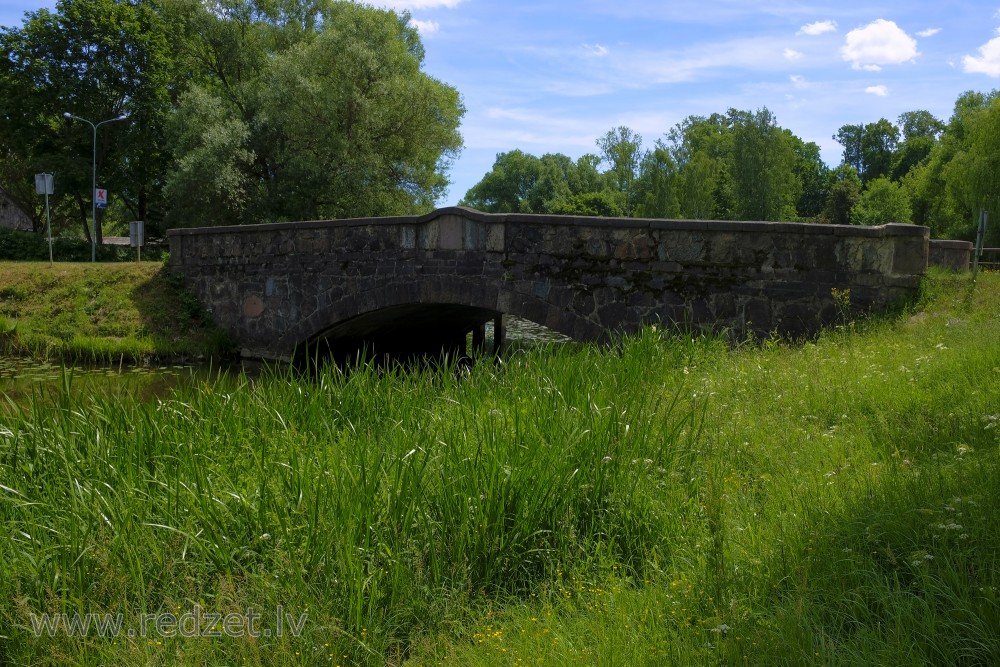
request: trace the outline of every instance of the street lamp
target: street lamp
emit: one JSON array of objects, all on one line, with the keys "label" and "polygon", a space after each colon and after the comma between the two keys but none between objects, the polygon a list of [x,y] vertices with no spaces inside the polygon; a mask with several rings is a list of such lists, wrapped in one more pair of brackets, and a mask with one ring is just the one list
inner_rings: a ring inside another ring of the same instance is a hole
[{"label": "street lamp", "polygon": [[92,262],[96,262],[96,149],[97,127],[104,124],[112,122],[121,121],[127,119],[127,114],[123,114],[117,117],[101,121],[95,124],[88,120],[65,111],[64,117],[81,121],[86,123],[92,127],[93,131],[93,151],[92,174],[92,226],[91,230],[92,252]]}]

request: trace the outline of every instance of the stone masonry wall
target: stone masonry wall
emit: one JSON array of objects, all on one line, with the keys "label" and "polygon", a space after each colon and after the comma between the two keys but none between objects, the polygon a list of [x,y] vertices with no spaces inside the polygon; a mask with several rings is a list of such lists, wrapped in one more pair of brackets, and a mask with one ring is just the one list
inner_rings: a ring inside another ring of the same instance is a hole
[{"label": "stone masonry wall", "polygon": [[792,335],[808,334],[836,320],[840,312],[831,290],[850,290],[850,305],[856,312],[882,309],[917,292],[928,258],[928,229],[909,225],[866,227],[778,223],[580,218],[564,216],[488,214],[452,207],[419,217],[293,223],[239,227],[172,230],[169,234],[171,263],[214,316],[239,342],[247,356],[288,359],[295,347],[350,317],[388,307],[424,303],[464,305],[524,317],[581,340],[600,340],[615,332],[635,330],[644,323],[662,321],[700,328],[729,329],[734,336],[779,332]]}]

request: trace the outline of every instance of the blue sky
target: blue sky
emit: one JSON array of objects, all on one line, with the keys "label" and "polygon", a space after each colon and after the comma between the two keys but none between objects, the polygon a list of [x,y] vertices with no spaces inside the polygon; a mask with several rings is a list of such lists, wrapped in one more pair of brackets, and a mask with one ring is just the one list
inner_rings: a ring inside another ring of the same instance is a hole
[{"label": "blue sky", "polygon": [[[824,159],[832,165],[840,161],[840,147],[831,137],[842,124],[894,120],[903,112],[922,108],[947,121],[957,95],[966,90],[988,91],[1000,85],[1000,2],[902,0],[815,3],[775,0],[574,0],[380,0],[374,5],[410,12],[426,48],[425,72],[459,89],[467,109],[462,128],[466,148],[451,169],[451,192],[440,204],[454,204],[490,169],[497,153],[517,148],[530,153],[562,152],[574,158],[595,150],[594,141],[612,127],[625,124],[641,134],[647,147],[685,117],[739,109],[769,108],[782,126],[821,146]],[[55,3],[0,0],[0,25],[20,25],[24,12]]]}]

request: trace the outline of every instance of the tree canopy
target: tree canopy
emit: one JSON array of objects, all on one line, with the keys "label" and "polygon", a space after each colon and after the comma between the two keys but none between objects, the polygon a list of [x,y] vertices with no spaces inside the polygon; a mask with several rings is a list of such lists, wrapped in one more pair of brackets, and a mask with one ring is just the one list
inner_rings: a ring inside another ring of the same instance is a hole
[{"label": "tree canopy", "polygon": [[0,156],[0,184],[21,204],[33,211],[32,174],[46,170],[56,174],[55,209],[63,227],[75,218],[88,228],[93,132],[85,123],[64,117],[67,112],[95,123],[126,114],[129,120],[98,127],[96,164],[99,184],[112,192],[109,219],[142,219],[159,226],[233,224],[283,220],[417,213],[431,209],[447,185],[447,172],[462,143],[458,128],[464,110],[457,90],[422,72],[424,51],[408,15],[339,0],[156,0],[59,0],[54,11],[29,12],[22,27],[0,29]]},{"label": "tree canopy", "polygon": [[[886,119],[840,127],[834,137],[843,147],[843,161],[831,169],[822,160],[818,144],[804,141],[782,126],[767,108],[686,117],[644,150],[641,136],[630,128],[617,126],[595,141],[600,155],[586,155],[575,162],[566,155],[548,155],[538,158],[516,150],[499,154],[492,170],[467,193],[463,203],[485,210],[669,218],[830,222],[840,224],[915,223],[930,226],[935,237],[973,239],[979,210],[986,209],[997,222],[988,231],[987,244],[1000,245],[1000,105],[997,93],[967,92],[958,97],[952,117],[945,123],[924,109],[901,113],[895,124]],[[547,164],[561,166],[544,171]]]}]

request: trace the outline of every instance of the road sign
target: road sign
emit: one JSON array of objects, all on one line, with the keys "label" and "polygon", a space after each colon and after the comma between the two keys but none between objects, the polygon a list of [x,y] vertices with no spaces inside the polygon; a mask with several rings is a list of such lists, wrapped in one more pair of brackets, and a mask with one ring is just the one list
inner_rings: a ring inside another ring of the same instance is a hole
[{"label": "road sign", "polygon": [[43,173],[41,174],[36,174],[35,176],[36,194],[43,195],[54,195],[53,175],[48,173]]},{"label": "road sign", "polygon": [[141,247],[144,243],[144,225],[143,221],[129,221],[130,243],[131,247]]},{"label": "road sign", "polygon": [[102,209],[107,207],[107,189],[95,189],[95,202],[96,208],[102,208]]},{"label": "road sign", "polygon": [[48,238],[50,261],[50,265],[53,261],[53,250],[49,204],[49,195],[54,194],[54,190],[53,175],[48,173],[35,174],[36,193],[45,196],[46,218],[46,223],[48,234]]}]

